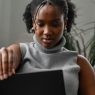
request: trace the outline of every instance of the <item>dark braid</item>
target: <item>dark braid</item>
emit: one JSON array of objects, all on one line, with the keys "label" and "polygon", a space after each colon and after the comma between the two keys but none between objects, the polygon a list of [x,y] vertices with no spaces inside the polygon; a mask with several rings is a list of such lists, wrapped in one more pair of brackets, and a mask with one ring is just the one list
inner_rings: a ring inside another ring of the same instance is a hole
[{"label": "dark braid", "polygon": [[41,7],[48,3],[51,4],[52,4],[58,7],[61,13],[64,14],[64,18],[63,19],[67,20],[67,32],[70,32],[72,25],[73,24],[75,24],[74,20],[76,16],[75,5],[69,0],[32,0],[26,7],[25,11],[23,15],[23,19],[26,25],[27,29],[27,30],[30,34],[30,30],[33,26],[33,20],[35,20],[35,18],[38,12]]},{"label": "dark braid", "polygon": [[72,0],[67,0],[68,6],[68,14],[67,27],[67,32],[70,32],[72,27],[72,24],[75,25],[75,17],[77,17],[76,10],[76,6],[70,1]]}]

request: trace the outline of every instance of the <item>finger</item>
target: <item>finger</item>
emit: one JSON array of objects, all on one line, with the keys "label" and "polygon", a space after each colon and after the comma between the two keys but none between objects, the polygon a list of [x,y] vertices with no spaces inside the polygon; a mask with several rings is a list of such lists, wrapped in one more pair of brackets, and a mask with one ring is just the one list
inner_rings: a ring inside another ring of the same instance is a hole
[{"label": "finger", "polygon": [[0,80],[4,79],[2,77],[3,73],[2,66],[2,56],[0,51]]},{"label": "finger", "polygon": [[5,80],[8,76],[8,53],[6,48],[2,48],[2,63],[3,75],[3,76]]},{"label": "finger", "polygon": [[14,75],[15,73],[16,65],[15,67],[17,59],[15,54],[13,52],[13,64],[12,71]]},{"label": "finger", "polygon": [[8,75],[11,76],[12,75],[13,63],[13,51],[12,50],[8,50]]}]

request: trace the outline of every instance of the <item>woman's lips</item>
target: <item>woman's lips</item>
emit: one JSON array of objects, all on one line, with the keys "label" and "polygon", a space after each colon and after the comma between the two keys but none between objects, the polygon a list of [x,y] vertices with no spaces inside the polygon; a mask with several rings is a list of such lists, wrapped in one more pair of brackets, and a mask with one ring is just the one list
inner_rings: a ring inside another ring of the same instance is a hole
[{"label": "woman's lips", "polygon": [[51,39],[42,38],[44,39],[42,41],[47,44],[51,43],[53,40]]}]

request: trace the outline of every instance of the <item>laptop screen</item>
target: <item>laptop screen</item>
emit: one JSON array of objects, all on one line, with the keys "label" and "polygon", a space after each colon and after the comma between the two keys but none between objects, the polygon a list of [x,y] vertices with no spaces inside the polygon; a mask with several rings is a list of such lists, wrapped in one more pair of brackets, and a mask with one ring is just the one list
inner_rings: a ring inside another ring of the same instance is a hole
[{"label": "laptop screen", "polygon": [[2,95],[67,95],[65,94],[64,81],[63,74],[61,70],[56,70],[52,71],[45,71],[33,73],[21,74],[17,74],[5,80],[1,81],[0,82],[0,93],[2,93]]}]

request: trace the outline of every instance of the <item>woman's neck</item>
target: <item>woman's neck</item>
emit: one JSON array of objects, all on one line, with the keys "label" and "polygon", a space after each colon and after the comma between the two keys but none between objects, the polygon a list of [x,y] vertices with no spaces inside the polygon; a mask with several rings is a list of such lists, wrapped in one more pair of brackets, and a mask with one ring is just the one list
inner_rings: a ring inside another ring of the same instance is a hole
[{"label": "woman's neck", "polygon": [[37,40],[36,35],[34,33],[33,39],[35,43],[35,47],[41,51],[45,53],[53,53],[60,52],[61,51],[63,46],[65,45],[66,41],[64,37],[62,37],[62,38],[57,45],[53,47],[48,49],[48,48],[43,47]]}]

